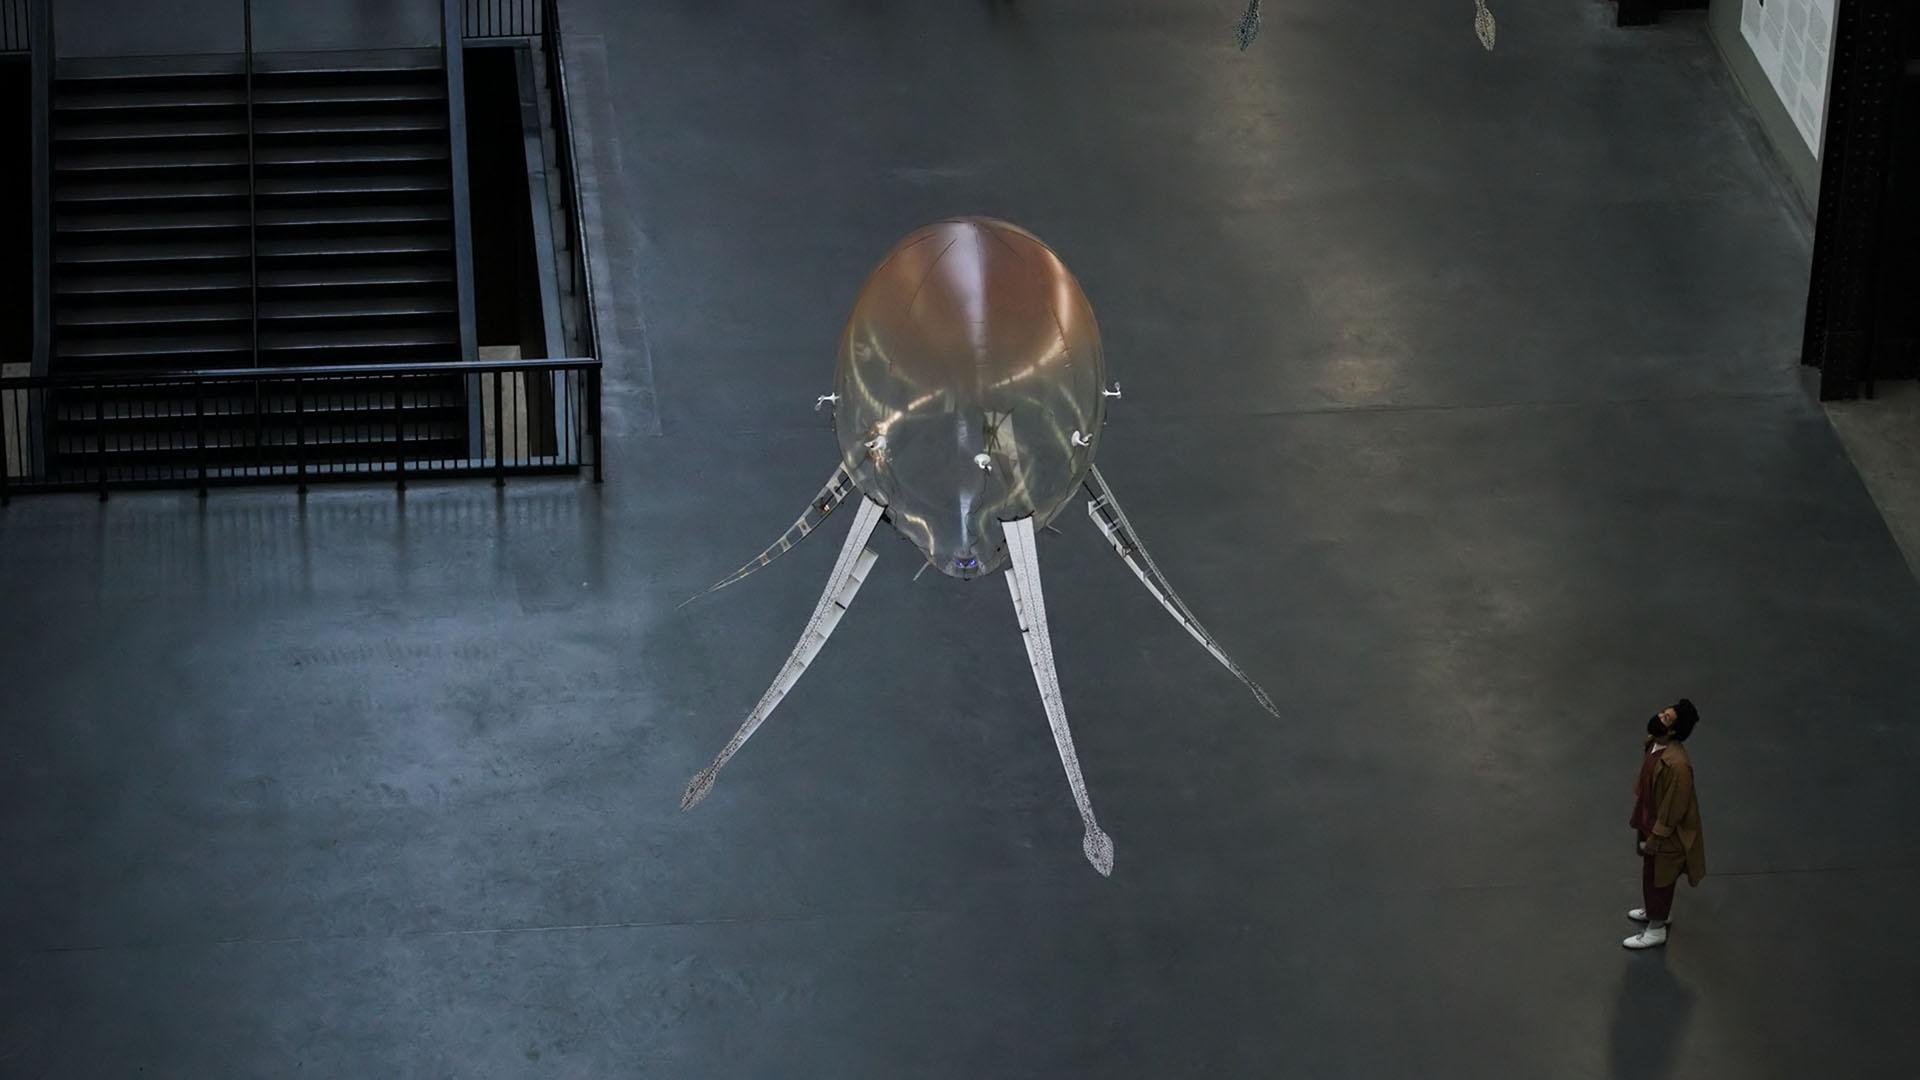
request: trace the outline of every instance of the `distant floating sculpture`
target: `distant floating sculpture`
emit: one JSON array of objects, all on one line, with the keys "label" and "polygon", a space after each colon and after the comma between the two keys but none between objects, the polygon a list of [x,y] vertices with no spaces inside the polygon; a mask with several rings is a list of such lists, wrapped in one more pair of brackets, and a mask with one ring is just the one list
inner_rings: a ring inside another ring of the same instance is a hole
[{"label": "distant floating sculpture", "polygon": [[[1250,0],[1247,7],[1236,25],[1235,36],[1241,51],[1245,51],[1258,35],[1261,24],[1261,0]],[[1486,5],[1486,0],[1475,0],[1474,28],[1477,36],[1485,49],[1490,51],[1494,48],[1496,39],[1496,23],[1494,17]]]},{"label": "distant floating sculpture", "polygon": [[1120,397],[1119,386],[1107,387],[1099,333],[1090,304],[1058,256],[1031,233],[1000,220],[961,217],[920,228],[896,245],[864,283],[842,335],[833,391],[815,404],[832,406],[841,463],[803,514],[775,544],[707,591],[723,588],[764,567],[815,529],[843,500],[860,493],[855,519],[824,589],[792,653],[749,716],[711,764],[693,777],[682,796],[683,810],[706,798],[718,774],[792,689],[843,617],[878,557],[866,544],[883,521],[920,549],[929,566],[952,578],[973,579],[1005,567],[1014,609],[1049,725],[1085,829],[1083,853],[1102,875],[1112,873],[1114,845],[1097,823],[1069,729],[1048,629],[1035,537],[1080,490],[1088,496],[1087,511],[1118,555],[1169,613],[1276,717],[1274,704],[1202,627],[1148,555],[1094,463],[1109,400]]},{"label": "distant floating sculpture", "polygon": [[1241,51],[1245,51],[1259,33],[1261,19],[1260,8],[1261,0],[1250,0],[1247,8],[1237,24],[1236,37]]}]

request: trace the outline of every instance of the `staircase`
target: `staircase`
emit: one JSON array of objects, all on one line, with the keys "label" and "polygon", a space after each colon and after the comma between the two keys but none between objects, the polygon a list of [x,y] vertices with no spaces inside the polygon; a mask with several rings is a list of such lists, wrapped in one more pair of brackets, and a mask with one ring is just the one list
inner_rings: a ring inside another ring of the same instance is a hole
[{"label": "staircase", "polygon": [[53,373],[68,374],[249,366],[251,320],[246,115],[243,77],[236,62],[224,70],[205,65],[158,74],[91,67],[56,80],[53,105],[54,299]]},{"label": "staircase", "polygon": [[460,349],[454,271],[445,77],[435,55],[430,66],[345,70],[308,69],[257,73],[254,80],[261,351],[261,365],[400,362],[457,359]]},{"label": "staircase", "polygon": [[[55,86],[54,139],[54,375],[186,371],[204,369],[410,363],[461,359],[444,74],[438,53],[408,53],[350,67],[256,56],[252,120],[253,209],[249,217],[249,151],[245,73],[195,60],[157,71],[154,61],[93,62],[61,72]],[[216,476],[288,471],[297,457],[368,470],[387,467],[402,450],[413,460],[464,457],[468,444],[468,400],[460,377],[360,377],[305,381],[297,405],[290,380],[266,378],[199,394],[161,387],[63,395],[54,407],[54,467],[69,474],[166,479],[206,458]]]}]

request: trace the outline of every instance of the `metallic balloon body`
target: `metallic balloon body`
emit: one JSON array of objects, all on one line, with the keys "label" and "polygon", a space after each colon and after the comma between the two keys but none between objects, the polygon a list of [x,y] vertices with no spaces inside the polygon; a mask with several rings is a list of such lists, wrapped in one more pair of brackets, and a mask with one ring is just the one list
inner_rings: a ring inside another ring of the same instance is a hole
[{"label": "metallic balloon body", "polygon": [[994,571],[1008,556],[1000,523],[1032,515],[1043,526],[1076,494],[1095,455],[1103,426],[1105,373],[1097,323],[1079,284],[1054,252],[1028,231],[995,219],[971,217],[938,222],[915,231],[895,246],[865,281],[843,332],[835,378],[835,424],[844,466],[862,492],[887,507],[894,527],[921,549],[931,566],[952,577],[974,578]]}]

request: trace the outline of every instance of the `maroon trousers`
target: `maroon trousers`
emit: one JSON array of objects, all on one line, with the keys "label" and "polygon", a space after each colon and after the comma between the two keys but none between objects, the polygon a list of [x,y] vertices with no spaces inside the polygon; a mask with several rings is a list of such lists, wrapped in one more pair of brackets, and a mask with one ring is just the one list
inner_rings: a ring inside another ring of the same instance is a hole
[{"label": "maroon trousers", "polygon": [[[1654,782],[1660,755],[1651,745],[1644,755],[1635,786],[1636,799],[1629,825],[1633,828],[1642,847],[1651,840],[1650,831],[1655,823]],[[1655,857],[1650,853],[1643,853],[1643,904],[1650,920],[1664,921],[1670,913],[1677,880],[1663,888],[1656,886]]]},{"label": "maroon trousers", "polygon": [[1679,878],[1665,887],[1655,886],[1655,856],[1646,853],[1643,857],[1643,873],[1642,878],[1644,906],[1650,920],[1665,921],[1669,916]]}]

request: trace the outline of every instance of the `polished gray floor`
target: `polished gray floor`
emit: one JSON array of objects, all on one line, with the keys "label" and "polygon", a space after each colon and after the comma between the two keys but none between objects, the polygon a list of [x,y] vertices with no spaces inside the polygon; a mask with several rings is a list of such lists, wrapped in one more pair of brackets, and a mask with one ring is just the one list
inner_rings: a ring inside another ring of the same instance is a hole
[{"label": "polished gray floor", "polygon": [[[0,1073],[23,1076],[1294,1077],[1912,1077],[1920,759],[1920,590],[1793,363],[1809,246],[1696,17],[1626,32],[1593,0],[1498,4],[1499,47],[1481,51],[1466,1],[1273,2],[1254,48],[1233,49],[1238,2],[568,2],[611,364],[608,482],[419,486],[400,501],[386,490],[21,500],[0,517],[5,754],[0,756]],[[1041,547],[1062,678],[1094,798],[1119,850],[1111,880],[1092,873],[1000,582],[912,581],[913,552],[894,540],[829,650],[694,814],[675,803],[780,663],[833,558],[840,522],[756,579],[682,611],[674,605],[777,535],[829,472],[834,441],[812,398],[827,391],[838,325],[869,263],[915,224],[959,211],[1005,215],[1050,239],[1085,282],[1123,386],[1102,464],[1161,563],[1287,714],[1274,722],[1161,614],[1076,511]],[[1665,954],[1622,951],[1638,880],[1625,822],[1642,718],[1679,693],[1702,704],[1695,751],[1715,874],[1681,896]]]}]

